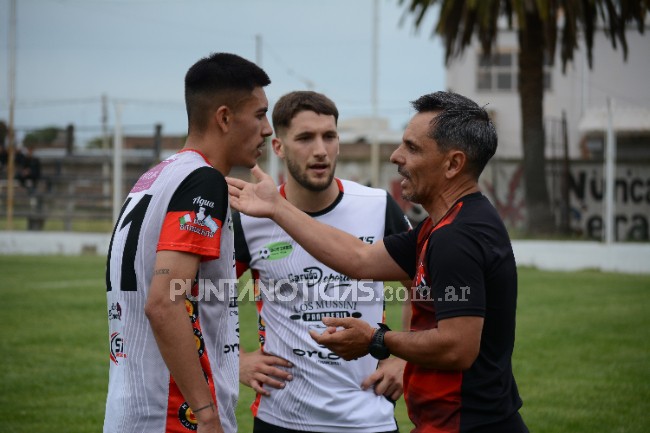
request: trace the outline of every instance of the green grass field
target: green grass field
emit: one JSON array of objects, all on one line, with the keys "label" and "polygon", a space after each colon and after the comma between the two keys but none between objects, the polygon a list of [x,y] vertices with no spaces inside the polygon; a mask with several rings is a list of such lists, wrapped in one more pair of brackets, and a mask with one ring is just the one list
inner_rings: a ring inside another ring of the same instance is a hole
[{"label": "green grass field", "polygon": [[[113,223],[110,219],[103,220],[75,219],[70,222],[70,231],[75,232],[107,233],[111,233],[113,229]],[[66,231],[66,225],[62,219],[47,219],[44,224],[43,231]],[[28,227],[28,223],[27,218],[22,217],[18,217],[13,219],[13,230],[20,231],[26,231]],[[7,230],[7,225],[6,218],[0,218],[0,230]]]},{"label": "green grass field", "polygon": [[[603,273],[592,271],[565,273],[520,269],[520,291],[514,369],[524,404],[522,413],[532,432],[650,432],[648,405],[650,398],[650,277]],[[101,432],[108,373],[107,316],[103,278],[104,259],[99,257],[28,257],[0,256],[0,336],[0,432],[53,432]],[[241,306],[242,344],[249,351],[256,347],[253,303],[243,302]],[[251,418],[248,407],[254,396],[248,388],[242,388],[238,413],[241,432],[251,432]],[[399,329],[399,304],[388,303],[389,324]],[[401,431],[408,432],[410,428],[401,399],[396,411]]]}]

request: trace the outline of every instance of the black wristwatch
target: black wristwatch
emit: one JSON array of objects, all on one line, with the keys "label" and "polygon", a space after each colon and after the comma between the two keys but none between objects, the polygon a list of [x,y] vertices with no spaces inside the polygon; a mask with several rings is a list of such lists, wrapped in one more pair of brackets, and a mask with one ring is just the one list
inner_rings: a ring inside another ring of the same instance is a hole
[{"label": "black wristwatch", "polygon": [[369,352],[371,356],[379,360],[387,359],[390,355],[390,352],[384,341],[384,333],[391,330],[388,326],[382,323],[378,323],[379,328],[375,330],[370,343],[369,348]]}]

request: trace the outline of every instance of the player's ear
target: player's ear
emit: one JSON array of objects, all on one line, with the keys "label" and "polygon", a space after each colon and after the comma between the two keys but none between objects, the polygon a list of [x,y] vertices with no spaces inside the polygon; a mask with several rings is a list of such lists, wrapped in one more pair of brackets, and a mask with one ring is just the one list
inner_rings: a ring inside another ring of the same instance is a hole
[{"label": "player's ear", "polygon": [[462,151],[454,150],[455,151],[450,151],[447,155],[446,170],[445,174],[448,179],[450,179],[456,176],[462,172],[466,164],[467,160],[466,154]]},{"label": "player's ear", "polygon": [[284,146],[281,139],[274,137],[272,140],[272,145],[274,153],[279,157],[279,158],[284,159],[285,156],[284,151]]},{"label": "player's ear", "polygon": [[229,131],[231,126],[232,116],[232,112],[228,106],[222,104],[216,111],[214,115],[215,122],[218,126],[224,133]]}]

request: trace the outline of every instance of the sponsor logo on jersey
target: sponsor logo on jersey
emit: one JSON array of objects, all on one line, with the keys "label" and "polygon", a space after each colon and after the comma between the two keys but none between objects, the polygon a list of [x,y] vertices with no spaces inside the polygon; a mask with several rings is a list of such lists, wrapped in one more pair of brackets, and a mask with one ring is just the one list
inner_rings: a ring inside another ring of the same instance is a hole
[{"label": "sponsor logo on jersey", "polygon": [[301,320],[308,322],[317,322],[321,321],[324,317],[343,318],[352,317],[359,318],[363,315],[357,311],[352,312],[348,311],[322,311],[320,312],[308,312],[301,314],[295,314],[290,316],[290,319],[295,320]]},{"label": "sponsor logo on jersey", "polygon": [[236,343],[232,344],[228,344],[224,345],[224,354],[239,354],[239,349],[240,345],[239,343]]},{"label": "sponsor logo on jersey", "polygon": [[375,236],[359,236],[358,238],[365,243],[369,244],[373,244],[375,239]]},{"label": "sponsor logo on jersey", "polygon": [[210,215],[206,213],[206,207],[201,206],[197,212],[189,212],[180,217],[179,218],[180,230],[191,231],[200,235],[211,238],[213,237],[219,228],[218,223],[212,219]]},{"label": "sponsor logo on jersey", "polygon": [[204,207],[214,208],[215,204],[216,203],[204,199],[200,196],[193,198],[193,204],[201,207],[206,208]]},{"label": "sponsor logo on jersey", "polygon": [[292,306],[292,309],[296,312],[302,312],[319,310],[328,309],[343,309],[356,310],[358,303],[353,301],[339,301],[337,300],[333,301],[319,300],[317,301],[311,301]]},{"label": "sponsor logo on jersey", "polygon": [[314,360],[319,363],[323,364],[334,365],[341,365],[341,362],[337,361],[342,358],[338,355],[325,349],[321,350],[307,349],[293,348],[292,351],[296,356],[307,358]]},{"label": "sponsor logo on jersey", "polygon": [[178,413],[179,422],[186,428],[193,431],[197,431],[198,425],[197,420],[192,410],[185,401],[179,408]]},{"label": "sponsor logo on jersey", "polygon": [[108,311],[108,319],[111,320],[121,320],[122,313],[122,309],[118,301],[117,303],[112,303]]},{"label": "sponsor logo on jersey", "polygon": [[323,292],[327,292],[327,290],[342,287],[349,287],[351,284],[351,278],[345,275],[337,273],[331,273],[326,276],[320,267],[314,266],[312,267],[305,267],[301,273],[289,273],[287,279],[290,283],[299,284],[304,284],[309,288],[323,284]]},{"label": "sponsor logo on jersey", "polygon": [[290,255],[293,250],[293,248],[291,244],[287,242],[276,242],[265,245],[261,248],[258,254],[261,260],[276,260],[284,258]]},{"label": "sponsor logo on jersey", "polygon": [[119,360],[128,358],[124,350],[124,340],[121,336],[119,332],[113,332],[110,337],[110,359],[115,365],[119,365]]},{"label": "sponsor logo on jersey", "polygon": [[163,161],[142,175],[131,190],[131,193],[135,193],[143,191],[148,190],[161,173],[166,166],[174,161],[174,159],[168,159]]}]

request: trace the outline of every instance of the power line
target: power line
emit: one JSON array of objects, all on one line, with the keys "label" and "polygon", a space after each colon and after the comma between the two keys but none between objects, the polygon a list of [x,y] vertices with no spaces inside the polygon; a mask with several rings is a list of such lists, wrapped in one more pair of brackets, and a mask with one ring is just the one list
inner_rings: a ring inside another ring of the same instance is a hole
[{"label": "power line", "polygon": [[[79,98],[57,99],[28,100],[18,100],[16,103],[16,108],[34,108],[51,106],[74,105],[82,104],[97,103],[101,101],[101,97],[93,97],[89,98]],[[2,106],[7,105],[6,101],[2,101]]]},{"label": "power line", "polygon": [[289,65],[282,58],[266,41],[261,42],[271,55],[271,56],[275,61],[277,63],[285,69],[285,73],[290,76],[300,81],[307,86],[308,90],[314,90],[317,86],[315,82],[301,74],[297,73],[294,68]]},{"label": "power line", "polygon": [[[31,100],[21,100],[16,103],[16,108],[30,108],[51,107],[71,105],[98,104],[102,102],[101,97],[88,97],[84,98],[51,99]],[[185,107],[184,102],[169,100],[145,99],[121,98],[112,98],[111,102],[117,102],[128,105],[155,106],[158,108],[166,108],[177,109]],[[1,101],[3,108],[9,105],[7,101]]]}]

